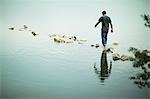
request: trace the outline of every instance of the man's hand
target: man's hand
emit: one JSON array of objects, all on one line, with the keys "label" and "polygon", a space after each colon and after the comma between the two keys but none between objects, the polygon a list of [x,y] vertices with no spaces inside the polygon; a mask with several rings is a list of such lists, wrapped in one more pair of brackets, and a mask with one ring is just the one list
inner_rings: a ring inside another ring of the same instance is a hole
[{"label": "man's hand", "polygon": [[111,32],[113,32],[113,29],[111,29]]},{"label": "man's hand", "polygon": [[95,29],[96,27],[98,25],[95,25]]},{"label": "man's hand", "polygon": [[97,26],[100,22],[99,20],[95,25],[95,29]]}]

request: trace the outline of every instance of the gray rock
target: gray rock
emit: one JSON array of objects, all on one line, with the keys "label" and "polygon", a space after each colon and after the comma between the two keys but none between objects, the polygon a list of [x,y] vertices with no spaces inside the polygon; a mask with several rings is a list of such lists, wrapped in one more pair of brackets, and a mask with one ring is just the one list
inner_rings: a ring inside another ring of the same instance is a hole
[{"label": "gray rock", "polygon": [[38,34],[34,32],[31,32],[33,36],[37,36]]},{"label": "gray rock", "polygon": [[27,30],[28,29],[27,25],[22,26],[24,27],[24,30]]},{"label": "gray rock", "polygon": [[136,59],[132,57],[127,55],[120,55],[117,53],[115,53],[115,55],[114,53],[112,57],[114,61],[118,60],[125,61],[129,61],[127,60],[133,61]]},{"label": "gray rock", "polygon": [[91,43],[91,47],[94,47],[93,43],[92,45]]},{"label": "gray rock", "polygon": [[10,30],[14,30],[14,27],[9,27],[11,28],[7,28]]},{"label": "gray rock", "polygon": [[125,55],[122,55],[120,58],[120,60],[124,61],[129,60],[129,56]]},{"label": "gray rock", "polygon": [[96,44],[95,47],[96,48],[100,47],[99,44]]},{"label": "gray rock", "polygon": [[114,61],[119,60],[120,60],[120,55],[117,53],[115,53],[115,55],[114,53],[112,57]]},{"label": "gray rock", "polygon": [[106,49],[106,50],[109,54],[109,52],[113,53],[113,48],[111,47],[109,48]]},{"label": "gray rock", "polygon": [[80,40],[76,37],[78,36],[69,36],[56,34],[51,34],[53,35],[49,35],[49,37],[54,39],[54,42],[61,43],[74,43],[83,44],[83,41]]}]

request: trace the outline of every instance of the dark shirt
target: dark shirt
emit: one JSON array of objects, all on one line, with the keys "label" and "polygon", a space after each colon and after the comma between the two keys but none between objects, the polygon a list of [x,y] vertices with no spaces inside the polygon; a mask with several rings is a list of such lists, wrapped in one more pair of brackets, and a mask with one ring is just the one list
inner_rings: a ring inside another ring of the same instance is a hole
[{"label": "dark shirt", "polygon": [[106,16],[103,16],[99,18],[99,22],[102,22],[102,33],[105,32],[107,32],[108,34],[109,26],[109,22],[111,25],[111,21],[110,17]]}]

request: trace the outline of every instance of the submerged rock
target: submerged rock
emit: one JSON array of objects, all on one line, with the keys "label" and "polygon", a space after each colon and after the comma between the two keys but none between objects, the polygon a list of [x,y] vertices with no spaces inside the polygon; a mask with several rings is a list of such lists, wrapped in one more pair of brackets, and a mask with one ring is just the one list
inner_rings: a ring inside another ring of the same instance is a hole
[{"label": "submerged rock", "polygon": [[24,30],[27,30],[28,29],[27,25],[22,26],[24,27]]},{"label": "submerged rock", "polygon": [[20,28],[19,31],[27,31],[28,30],[28,26],[27,25],[23,25],[23,28]]},{"label": "submerged rock", "polygon": [[117,42],[113,43],[113,45],[119,45],[119,43],[115,43]]},{"label": "submerged rock", "polygon": [[82,39],[78,41],[86,42],[88,40]]}]

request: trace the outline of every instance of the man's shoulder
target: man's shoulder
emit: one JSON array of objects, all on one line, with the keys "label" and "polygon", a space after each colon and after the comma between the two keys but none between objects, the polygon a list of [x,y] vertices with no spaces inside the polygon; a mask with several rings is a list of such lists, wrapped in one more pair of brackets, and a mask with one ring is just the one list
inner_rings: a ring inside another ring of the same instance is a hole
[{"label": "man's shoulder", "polygon": [[105,17],[110,19],[110,17],[109,16],[105,16]]},{"label": "man's shoulder", "polygon": [[108,20],[108,21],[112,19],[108,16],[101,16],[99,19],[100,23],[102,21]]},{"label": "man's shoulder", "polygon": [[104,16],[102,16],[98,19],[101,20],[102,20],[106,17]]},{"label": "man's shoulder", "polygon": [[103,20],[103,16],[102,15],[99,19],[99,21],[102,21]]},{"label": "man's shoulder", "polygon": [[105,18],[110,19],[110,17],[108,16],[102,16],[98,19],[104,19]]},{"label": "man's shoulder", "polygon": [[98,19],[102,19],[104,17],[102,16]]}]

